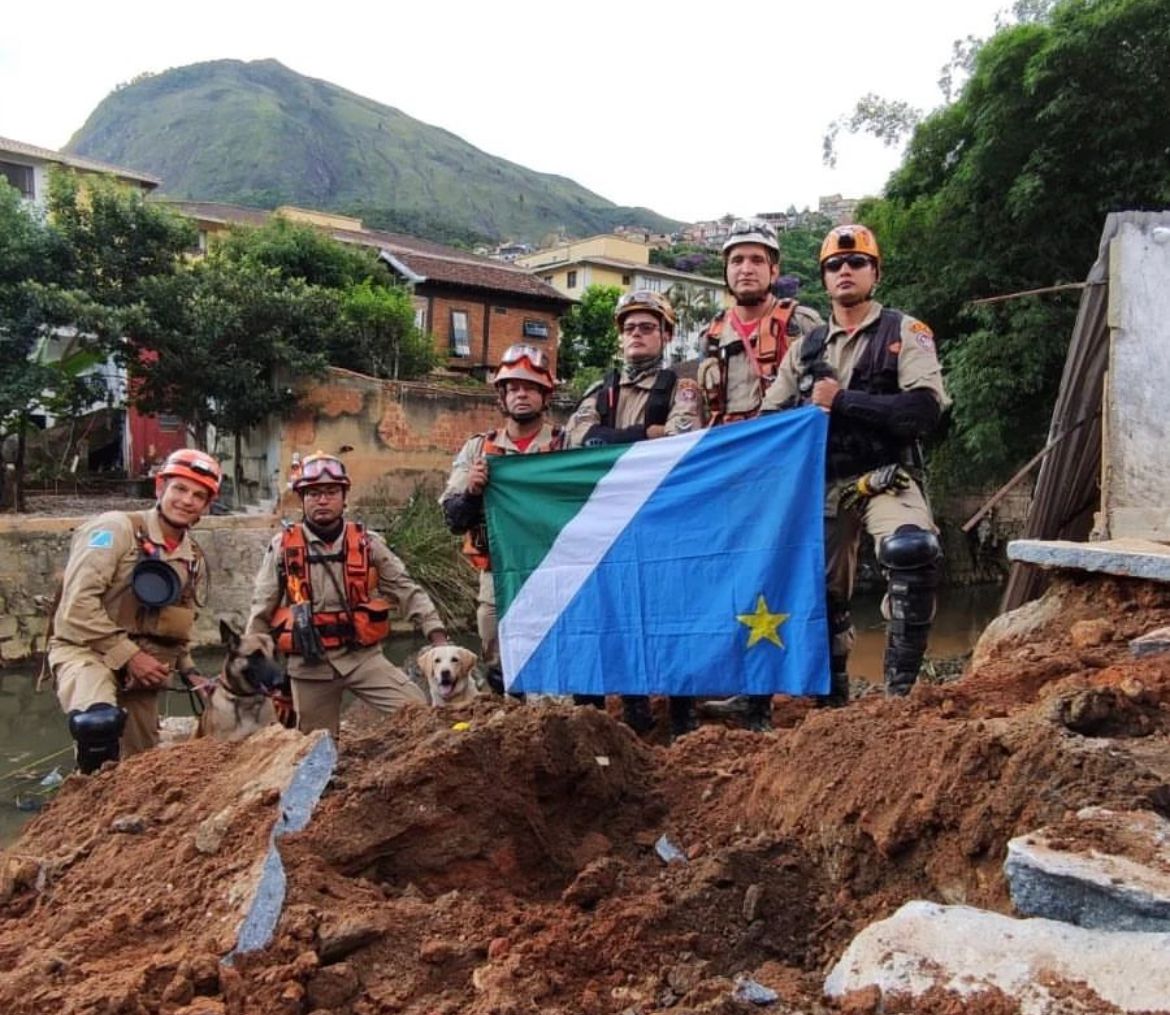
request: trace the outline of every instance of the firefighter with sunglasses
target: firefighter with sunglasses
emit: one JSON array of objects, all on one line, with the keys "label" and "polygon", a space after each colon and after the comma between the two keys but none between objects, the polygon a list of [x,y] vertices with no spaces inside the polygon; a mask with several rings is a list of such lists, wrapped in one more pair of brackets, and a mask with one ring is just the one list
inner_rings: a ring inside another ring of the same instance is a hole
[{"label": "firefighter with sunglasses", "polygon": [[388,713],[406,704],[427,704],[424,692],[383,655],[383,643],[391,632],[390,619],[393,605],[422,632],[432,645],[448,641],[440,618],[429,596],[410,578],[403,563],[379,535],[344,516],[351,480],[341,459],[319,451],[303,459],[289,484],[302,500],[303,516],[300,522],[286,522],[269,545],[256,578],[247,631],[270,634],[286,657],[298,727],[303,733],[322,728],[338,737],[343,694],[347,690],[378,711]]},{"label": "firefighter with sunglasses", "polygon": [[514,344],[504,351],[492,381],[504,420],[503,426],[469,437],[454,459],[448,481],[439,499],[449,530],[463,537],[463,553],[479,574],[477,628],[481,643],[481,661],[487,681],[495,692],[502,694],[504,689],[500,660],[495,596],[484,514],[484,492],[490,479],[489,459],[496,455],[532,454],[558,450],[564,445],[563,429],[546,422],[545,411],[556,385],[545,352],[528,344]]},{"label": "firefighter with sunglasses", "polygon": [[772,292],[780,271],[780,249],[775,230],[762,220],[735,221],[723,246],[726,285],[735,300],[734,306],[719,313],[708,326],[703,337],[703,360],[697,372],[711,426],[757,416],[764,394],[771,383],[790,344],[823,322],[817,312],[790,298],[780,299]]},{"label": "firefighter with sunglasses", "polygon": [[[663,353],[676,328],[676,315],[669,301],[657,292],[638,289],[622,296],[615,307],[615,322],[620,334],[622,365],[587,391],[567,426],[569,446],[591,446],[626,443],[683,433],[700,428],[703,421],[702,397],[695,381],[679,377],[662,363]],[[655,726],[648,696],[627,695],[622,697],[624,720],[635,732],[646,733]],[[669,698],[671,736],[678,737],[696,728],[692,698],[676,696]],[[576,703],[604,707],[604,696],[574,695]]]},{"label": "firefighter with sunglasses", "polygon": [[156,505],[142,512],[108,511],[78,528],[73,540],[50,630],[47,663],[76,748],[78,770],[84,774],[97,770],[103,763],[139,753],[159,744],[158,696],[175,671],[190,678],[197,672],[188,650],[199,606],[198,594],[206,585],[206,563],[189,530],[207,513],[220,488],[222,473],[217,459],[193,448],[172,452],[155,476]]},{"label": "firefighter with sunglasses", "polygon": [[936,527],[921,485],[919,441],[935,429],[949,405],[931,328],[907,314],[884,307],[873,298],[881,273],[881,255],[875,235],[863,225],[834,227],[825,238],[820,255],[821,278],[831,300],[831,320],[791,347],[764,401],[764,412],[812,404],[830,414],[826,475],[826,580],[830,629],[831,689],[823,703],[837,707],[848,701],[847,657],[855,639],[849,610],[862,534],[875,539],[877,559],[888,579],[883,611],[888,624],[883,670],[887,695],[905,696],[918,678],[934,613],[942,554]]}]

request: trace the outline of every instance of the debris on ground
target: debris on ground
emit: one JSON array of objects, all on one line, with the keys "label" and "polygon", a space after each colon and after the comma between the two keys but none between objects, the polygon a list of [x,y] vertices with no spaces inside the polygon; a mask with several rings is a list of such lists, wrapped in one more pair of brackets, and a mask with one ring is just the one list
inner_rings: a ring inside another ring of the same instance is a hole
[{"label": "debris on ground", "polygon": [[[604,711],[551,702],[529,705],[483,696],[462,710],[406,709],[388,718],[361,710],[346,721],[336,768],[306,827],[279,840],[286,892],[271,944],[226,963],[281,809],[274,745],[299,739],[286,731],[266,731],[237,745],[198,740],[133,758],[92,778],[71,776],[0,861],[0,1006],[5,1015],[307,1013],[433,1015],[691,1015],[758,1011],[788,1015],[893,1013],[1003,1015],[1025,1011],[1008,982],[963,995],[950,980],[903,978],[887,990],[874,978],[826,996],[825,980],[858,935],[912,903],[975,909],[998,920],[1017,920],[1003,868],[1009,841],[1047,827],[1057,835],[1084,807],[1170,816],[1170,654],[1132,655],[1130,642],[1170,623],[1170,591],[1152,582],[1061,578],[1020,623],[998,620],[958,681],[919,684],[906,700],[867,695],[836,711],[777,697],[771,734],[744,732],[731,716],[670,743],[664,703],[656,701],[658,728],[644,741]],[[1053,970],[1044,986],[1060,1010],[1104,1015],[1125,1010]],[[687,862],[663,862],[658,843],[667,842]]]}]

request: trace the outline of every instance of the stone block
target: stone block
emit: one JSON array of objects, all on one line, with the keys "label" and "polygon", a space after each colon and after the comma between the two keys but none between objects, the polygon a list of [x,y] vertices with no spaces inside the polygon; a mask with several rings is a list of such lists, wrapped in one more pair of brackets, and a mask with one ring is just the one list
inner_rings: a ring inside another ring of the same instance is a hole
[{"label": "stone block", "polygon": [[1015,907],[1021,915],[1043,917],[1093,929],[1170,933],[1170,823],[1153,811],[1116,812],[1101,808],[1085,808],[1053,829],[1043,829],[1010,841],[1004,868]]},{"label": "stone block", "polygon": [[1126,1013],[1166,1012],[1170,989],[1170,965],[1165,961],[1170,945],[1170,934],[1090,930],[1046,919],[1021,920],[964,906],[943,906],[927,901],[911,901],[886,920],[868,926],[852,941],[825,981],[824,991],[830,998],[841,998],[856,991],[877,991],[884,997],[907,995],[916,998],[936,988],[968,998],[991,989],[998,989],[1018,1003],[1020,1015],[1086,1015],[1102,1011],[1101,1000]]},{"label": "stone block", "polygon": [[1170,582],[1170,548],[1163,544],[1139,540],[1114,540],[1095,543],[1084,543],[1025,539],[1010,541],[1007,551],[1008,560],[1032,564],[1049,569],[1062,569],[1102,573]]}]

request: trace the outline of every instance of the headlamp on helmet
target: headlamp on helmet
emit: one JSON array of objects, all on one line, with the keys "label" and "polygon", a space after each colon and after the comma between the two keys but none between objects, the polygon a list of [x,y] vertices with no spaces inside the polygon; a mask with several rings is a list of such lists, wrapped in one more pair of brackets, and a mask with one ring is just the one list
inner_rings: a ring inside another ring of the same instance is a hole
[{"label": "headlamp on helmet", "polygon": [[671,333],[675,330],[677,318],[671,303],[662,294],[649,290],[642,289],[629,292],[620,297],[615,307],[614,320],[620,330],[624,316],[635,311],[643,311],[655,315],[662,321],[664,329]]},{"label": "headlamp on helmet", "polygon": [[871,257],[879,270],[881,266],[881,257],[879,247],[873,232],[865,226],[853,224],[834,227],[826,236],[821,249],[819,262],[822,266],[828,258],[838,254],[859,253]]},{"label": "headlamp on helmet", "polygon": [[733,247],[744,244],[759,244],[771,250],[778,262],[780,249],[775,230],[770,224],[761,220],[739,220],[734,222],[721,250],[725,259]]}]

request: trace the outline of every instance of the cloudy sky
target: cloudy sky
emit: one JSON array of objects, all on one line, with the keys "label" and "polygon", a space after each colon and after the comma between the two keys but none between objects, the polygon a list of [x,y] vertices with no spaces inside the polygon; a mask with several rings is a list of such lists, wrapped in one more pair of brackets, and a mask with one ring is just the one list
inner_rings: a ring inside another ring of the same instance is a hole
[{"label": "cloudy sky", "polygon": [[765,0],[739,4],[595,0],[591,3],[497,1],[272,3],[267,0],[213,0],[181,5],[126,0],[110,5],[58,0],[51,4],[6,4],[0,34],[0,135],[51,148],[62,147],[111,88],[139,74],[206,60],[275,58],[300,73],[330,81],[455,133],[483,150],[541,171],[561,174],[620,204],[639,205],[687,221],[814,205],[821,194],[877,194],[901,154],[867,138],[845,140],[834,171],[821,162],[821,139],[827,126],[868,91],[930,110],[943,101],[936,81],[958,38],[989,35],[1008,0],[929,3],[925,0],[842,0],[802,4]]}]

